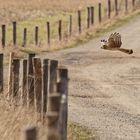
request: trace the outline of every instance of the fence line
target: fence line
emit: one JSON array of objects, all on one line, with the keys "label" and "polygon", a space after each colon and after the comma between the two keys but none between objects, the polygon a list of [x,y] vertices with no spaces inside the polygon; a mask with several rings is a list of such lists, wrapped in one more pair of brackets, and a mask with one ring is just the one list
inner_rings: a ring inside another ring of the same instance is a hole
[{"label": "fence line", "polygon": [[[65,23],[60,19],[58,22],[58,31],[57,38],[58,36],[58,41],[62,41],[65,40],[65,36],[64,38],[63,35],[68,34],[70,38],[73,34],[74,35],[76,34],[71,32],[74,31],[78,31],[76,32],[80,34],[85,29],[84,27],[88,28],[92,27],[91,24],[92,26],[95,22],[95,13],[96,15],[95,9],[99,8],[98,9],[97,13],[98,17],[98,22],[101,23],[103,22],[104,16],[108,15],[107,16],[110,20],[113,16],[114,13],[116,17],[122,14],[127,14],[129,11],[132,12],[135,10],[140,8],[140,1],[138,0],[125,0],[120,2],[122,3],[119,3],[119,0],[108,0],[107,3],[107,7],[106,7],[103,5],[104,3],[99,2],[97,8],[95,6],[91,6],[86,8],[87,15],[85,21],[83,21],[83,17],[86,16],[83,14],[83,10],[78,10],[77,15],[77,19],[75,20],[73,15],[71,15],[69,16],[69,20],[67,24],[68,28],[67,33],[63,30],[64,26],[62,26],[62,22],[65,26]],[[6,40],[7,32],[8,34],[6,25],[2,25],[1,28],[1,44],[4,49],[7,44],[8,44],[8,37]],[[47,24],[47,28],[46,33],[47,38],[45,39],[49,47],[53,43],[53,39],[51,42],[51,38],[54,38],[53,34],[50,34],[54,32],[53,30],[53,26],[51,29],[50,27],[50,23],[48,20]],[[15,20],[12,24],[13,30],[12,39],[13,37],[12,42],[13,46],[17,46],[18,35],[17,32],[18,28],[17,23]],[[32,42],[34,42],[35,46],[38,46],[41,41],[39,34],[39,27],[41,33],[41,29],[39,26],[35,26],[34,34],[34,38]],[[27,27],[25,28],[23,28],[23,36],[21,44],[22,47],[26,47],[28,43],[27,42]],[[74,26],[73,25],[75,21],[77,24],[78,25]],[[86,25],[83,24],[87,23],[86,24]],[[106,12],[105,10],[106,8]],[[74,29],[75,28],[77,29]]]}]

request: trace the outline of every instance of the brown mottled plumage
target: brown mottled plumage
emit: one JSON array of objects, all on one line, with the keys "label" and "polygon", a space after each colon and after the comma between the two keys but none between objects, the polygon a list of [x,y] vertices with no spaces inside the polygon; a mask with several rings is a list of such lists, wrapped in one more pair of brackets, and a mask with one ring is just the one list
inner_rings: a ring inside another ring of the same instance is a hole
[{"label": "brown mottled plumage", "polygon": [[109,36],[109,37],[108,41],[104,40],[101,40],[101,41],[103,44],[102,48],[101,46],[102,49],[111,50],[117,50],[128,54],[132,54],[133,52],[133,50],[132,49],[128,49],[120,48],[122,44],[121,37],[122,36],[118,33],[116,32],[112,34]]}]

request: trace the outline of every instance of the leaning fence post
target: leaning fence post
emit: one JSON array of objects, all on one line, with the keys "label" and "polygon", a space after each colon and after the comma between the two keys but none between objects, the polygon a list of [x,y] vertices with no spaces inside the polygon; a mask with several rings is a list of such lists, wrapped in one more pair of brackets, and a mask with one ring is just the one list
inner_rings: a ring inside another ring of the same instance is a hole
[{"label": "leaning fence post", "polygon": [[0,93],[4,92],[3,91],[3,54],[0,54]]},{"label": "leaning fence post", "polygon": [[111,16],[111,0],[108,0],[108,17],[110,20]]},{"label": "leaning fence post", "polygon": [[17,96],[19,89],[19,72],[20,64],[20,60],[18,59],[13,59],[13,64],[12,62],[13,67],[12,72],[12,95],[13,97]]},{"label": "leaning fence post", "polygon": [[17,34],[17,24],[15,20],[13,23],[13,45],[16,46]]},{"label": "leaning fence post", "polygon": [[24,130],[23,139],[24,140],[37,140],[37,131],[35,127],[30,127],[32,128],[28,128]]},{"label": "leaning fence post", "polygon": [[33,72],[33,64],[32,60],[35,56],[34,52],[33,54],[29,54],[28,57],[27,72],[27,80],[28,78],[27,83],[27,107],[30,107],[30,105],[33,105],[34,99],[34,79],[33,75],[34,77]]},{"label": "leaning fence post", "polygon": [[68,112],[68,70],[66,69],[59,69],[59,77],[60,81],[59,81],[57,89],[61,96],[61,98],[60,109],[59,114],[58,129],[60,133],[61,139],[62,140],[66,140],[67,138],[67,128]]},{"label": "leaning fence post", "polygon": [[22,62],[22,83],[21,96],[21,104],[23,105],[27,104],[27,59],[24,59]]},{"label": "leaning fence post", "polygon": [[49,46],[50,44],[50,22],[47,22],[47,42]]},{"label": "leaning fence post", "polygon": [[81,12],[82,11],[78,10],[78,30],[80,34],[81,32]]},{"label": "leaning fence post", "polygon": [[22,47],[25,47],[26,46],[27,38],[27,28],[24,28],[23,33],[23,40]]},{"label": "leaning fence post", "polygon": [[12,52],[10,52],[9,61],[9,71],[8,75],[9,73],[8,78],[9,78],[8,81],[8,98],[12,93],[12,70],[13,64],[12,66],[14,55],[14,53]]},{"label": "leaning fence post", "polygon": [[62,20],[59,20],[58,31],[59,37],[59,41],[63,40],[62,39]]},{"label": "leaning fence post", "polygon": [[35,45],[38,46],[38,37],[39,27],[37,26],[35,26]]},{"label": "leaning fence post", "polygon": [[39,112],[40,114],[41,110],[41,102],[42,96],[41,98],[42,92],[42,75],[41,66],[41,62],[40,58],[33,58],[33,65],[34,79],[34,99],[35,111]]},{"label": "leaning fence post", "polygon": [[2,39],[1,37],[2,44],[3,49],[5,47],[6,37],[6,25],[2,25],[1,28],[2,26]]},{"label": "leaning fence post", "polygon": [[93,6],[89,8],[91,8],[91,23],[93,26],[94,22],[94,7]]},{"label": "leaning fence post", "polygon": [[90,11],[90,7],[87,7],[87,28],[91,27],[90,26],[90,19],[91,15]]},{"label": "leaning fence post", "polygon": [[99,18],[99,23],[103,22],[102,21],[102,14],[101,3],[98,4],[99,8],[98,11],[99,9],[99,16],[98,14]]},{"label": "leaning fence post", "polygon": [[118,0],[115,0],[115,16],[118,16]]}]

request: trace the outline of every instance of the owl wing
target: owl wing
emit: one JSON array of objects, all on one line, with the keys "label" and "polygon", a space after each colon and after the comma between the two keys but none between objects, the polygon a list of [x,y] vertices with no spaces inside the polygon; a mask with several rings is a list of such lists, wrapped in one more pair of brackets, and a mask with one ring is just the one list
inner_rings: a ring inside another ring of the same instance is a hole
[{"label": "owl wing", "polygon": [[120,48],[122,44],[121,37],[121,35],[120,34],[115,32],[116,33],[114,33],[109,36],[108,43],[108,47],[113,48]]}]

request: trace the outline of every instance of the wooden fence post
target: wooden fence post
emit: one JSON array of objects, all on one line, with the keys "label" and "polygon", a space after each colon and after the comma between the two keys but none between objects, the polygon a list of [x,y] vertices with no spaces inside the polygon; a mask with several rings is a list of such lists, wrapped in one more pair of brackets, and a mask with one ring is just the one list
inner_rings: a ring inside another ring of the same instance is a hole
[{"label": "wooden fence post", "polygon": [[60,42],[62,39],[62,20],[59,20],[58,30],[59,40]]},{"label": "wooden fence post", "polygon": [[93,6],[89,8],[91,8],[91,23],[93,26],[94,22],[94,7]]},{"label": "wooden fence post", "polygon": [[125,0],[125,12],[127,15],[128,11],[128,0]]},{"label": "wooden fence post", "polygon": [[13,68],[12,62],[13,64],[14,53],[12,52],[10,52],[9,61],[9,72],[8,79],[9,77],[8,82],[8,98],[12,93],[12,68],[13,70],[12,66]]},{"label": "wooden fence post", "polygon": [[20,60],[18,59],[13,59],[13,64],[12,62],[13,67],[12,72],[12,95],[13,97],[17,96],[19,89],[19,72],[20,64]]},{"label": "wooden fence post", "polygon": [[69,18],[69,27],[68,28],[69,36],[71,36],[72,32],[72,15],[70,15]]},{"label": "wooden fence post", "polygon": [[79,34],[80,34],[82,30],[81,29],[81,12],[82,11],[78,10],[78,28]]},{"label": "wooden fence post", "polygon": [[42,114],[46,112],[47,110],[47,103],[48,91],[49,87],[48,89],[49,85],[49,80],[48,82],[49,78],[48,75],[49,77],[49,59],[44,59],[43,61],[42,76]]},{"label": "wooden fence post", "polygon": [[35,127],[31,127],[33,128],[28,128],[24,130],[23,139],[24,140],[37,140],[37,131]]},{"label": "wooden fence post", "polygon": [[6,40],[6,25],[5,25],[0,26],[2,27],[2,39],[1,37],[2,44],[3,49],[4,48],[6,43],[5,44]]},{"label": "wooden fence post", "polygon": [[118,16],[118,0],[115,0],[115,16]]},{"label": "wooden fence post", "polygon": [[87,28],[90,28],[90,22],[91,18],[90,7],[87,7]]},{"label": "wooden fence post", "polygon": [[23,33],[23,40],[22,47],[25,47],[26,46],[27,38],[27,28],[24,28]]},{"label": "wooden fence post", "polygon": [[17,24],[15,20],[13,23],[13,45],[16,46],[17,34]]},{"label": "wooden fence post", "polygon": [[98,8],[99,12],[99,23],[103,22],[102,21],[102,12],[101,3],[99,3],[98,7],[99,5],[99,10]]},{"label": "wooden fence post", "polygon": [[0,93],[4,92],[3,91],[3,54],[0,54]]},{"label": "wooden fence post", "polygon": [[35,56],[34,52],[33,54],[29,54],[28,56],[27,71],[27,80],[28,78],[27,83],[27,107],[30,107],[30,105],[33,105],[34,101],[34,77],[33,68],[33,64],[32,60]]},{"label": "wooden fence post", "polygon": [[21,104],[23,105],[27,104],[27,59],[24,59],[22,62],[22,83],[21,96]]},{"label": "wooden fence post", "polygon": [[110,20],[111,16],[111,0],[108,0],[108,17]]},{"label": "wooden fence post", "polygon": [[35,26],[35,45],[38,46],[38,39],[39,27],[37,26]]},{"label": "wooden fence post", "polygon": [[41,66],[41,62],[40,58],[33,58],[33,64],[34,78],[34,99],[35,111],[42,113],[41,112],[41,106],[42,92],[42,73],[41,69],[42,71]]},{"label": "wooden fence post", "polygon": [[47,42],[49,46],[50,44],[50,22],[47,22]]},{"label": "wooden fence post", "polygon": [[58,84],[58,92],[60,93],[61,97],[61,101],[59,115],[58,128],[61,138],[61,140],[66,140],[67,138],[67,128],[68,112],[68,70],[66,69],[59,69],[59,76],[60,80]]}]

